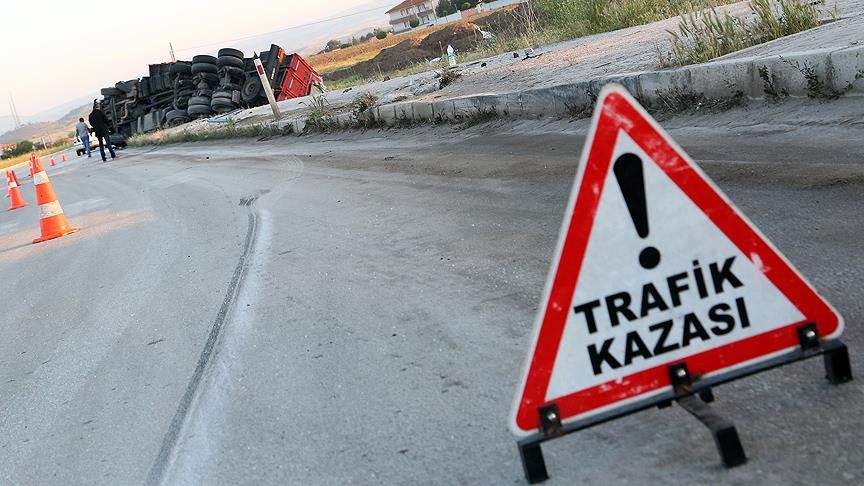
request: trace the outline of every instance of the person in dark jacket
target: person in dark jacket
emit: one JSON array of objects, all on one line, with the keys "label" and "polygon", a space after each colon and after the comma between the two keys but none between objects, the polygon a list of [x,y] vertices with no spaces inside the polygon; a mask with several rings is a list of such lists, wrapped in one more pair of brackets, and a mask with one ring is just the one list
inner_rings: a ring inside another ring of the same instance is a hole
[{"label": "person in dark jacket", "polygon": [[100,152],[103,162],[107,162],[105,151],[106,144],[113,160],[116,156],[109,135],[109,123],[97,100],[94,100],[93,109],[89,116],[89,122],[92,129],[100,144]]}]

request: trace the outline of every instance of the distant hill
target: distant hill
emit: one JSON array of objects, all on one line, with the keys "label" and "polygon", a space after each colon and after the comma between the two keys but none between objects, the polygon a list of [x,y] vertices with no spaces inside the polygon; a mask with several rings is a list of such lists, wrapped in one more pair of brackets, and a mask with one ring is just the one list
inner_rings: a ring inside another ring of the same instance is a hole
[{"label": "distant hill", "polygon": [[33,140],[43,136],[50,136],[56,141],[61,138],[68,137],[73,130],[75,125],[81,117],[86,119],[91,110],[91,104],[87,103],[71,110],[57,120],[52,122],[35,122],[26,124],[19,128],[5,132],[0,137],[0,143],[7,144],[12,143],[16,143],[23,140]]},{"label": "distant hill", "polygon": [[[21,116],[23,124],[30,123],[52,121],[59,119],[68,113],[72,110],[76,109],[84,104],[89,102],[98,97],[98,90],[93,93],[86,96],[74,99],[49,109],[33,115]],[[0,133],[14,129],[14,124],[11,116],[0,116]]]}]

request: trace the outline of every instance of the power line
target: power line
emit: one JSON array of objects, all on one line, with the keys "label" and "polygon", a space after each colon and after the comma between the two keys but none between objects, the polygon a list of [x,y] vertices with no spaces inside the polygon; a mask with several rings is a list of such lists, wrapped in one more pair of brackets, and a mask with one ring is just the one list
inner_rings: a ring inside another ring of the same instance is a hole
[{"label": "power line", "polygon": [[329,22],[371,12],[379,11],[382,8],[377,8],[320,20],[273,31],[264,33],[251,35],[228,40],[220,41],[183,49],[176,49],[175,52],[182,52],[200,49],[218,45],[222,45],[239,41],[278,33]]}]

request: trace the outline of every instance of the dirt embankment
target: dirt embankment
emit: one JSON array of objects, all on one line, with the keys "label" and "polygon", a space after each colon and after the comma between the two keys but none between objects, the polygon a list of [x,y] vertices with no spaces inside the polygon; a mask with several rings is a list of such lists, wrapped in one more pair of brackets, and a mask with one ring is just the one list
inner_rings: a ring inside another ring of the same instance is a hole
[{"label": "dirt embankment", "polygon": [[466,52],[474,49],[484,40],[478,28],[496,35],[518,33],[524,29],[523,14],[521,7],[516,7],[497,10],[484,15],[447,24],[440,28],[433,30],[426,37],[409,37],[394,46],[384,49],[373,58],[356,64],[350,67],[331,72],[324,76],[325,80],[332,81],[355,76],[370,77],[383,72],[389,72],[405,68],[416,63],[446,56],[446,49],[449,44],[458,52]]}]

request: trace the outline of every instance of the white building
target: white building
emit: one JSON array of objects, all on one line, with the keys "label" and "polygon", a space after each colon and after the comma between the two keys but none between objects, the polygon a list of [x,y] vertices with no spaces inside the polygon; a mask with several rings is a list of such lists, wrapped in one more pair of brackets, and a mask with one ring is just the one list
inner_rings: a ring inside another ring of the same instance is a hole
[{"label": "white building", "polygon": [[386,12],[390,17],[390,23],[393,27],[394,33],[399,33],[407,31],[411,29],[410,22],[412,18],[416,18],[420,21],[420,25],[431,24],[437,20],[435,9],[437,5],[437,0],[405,0]]}]

